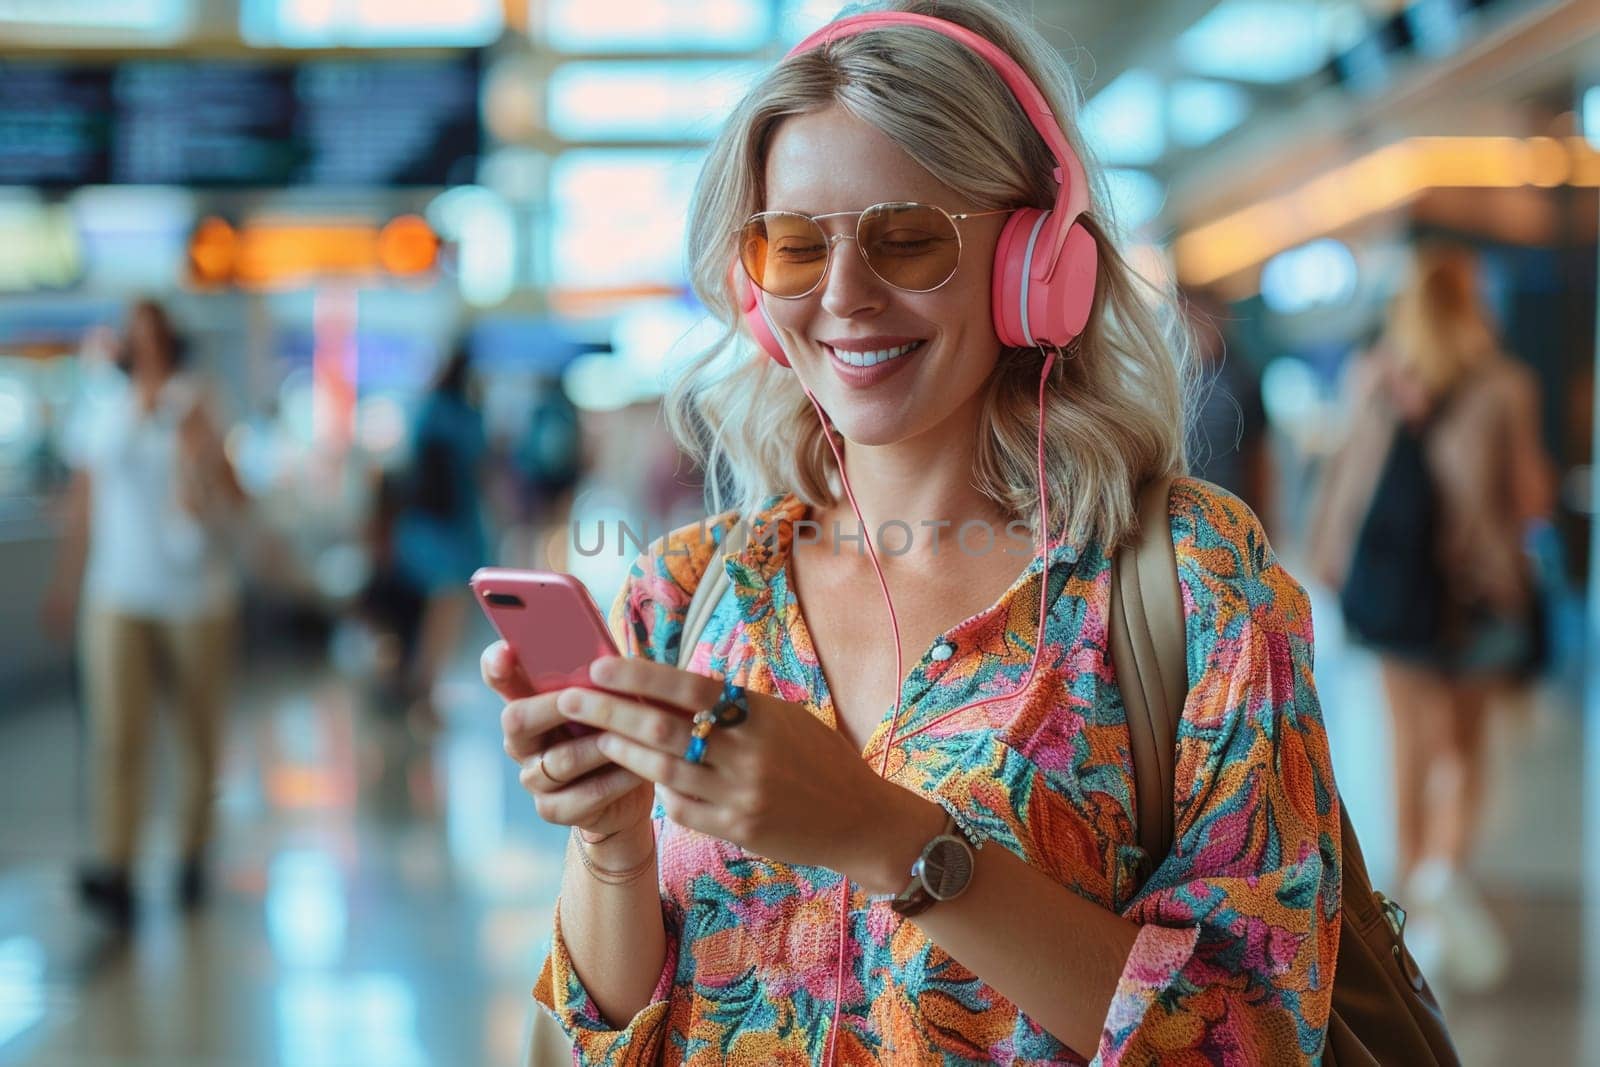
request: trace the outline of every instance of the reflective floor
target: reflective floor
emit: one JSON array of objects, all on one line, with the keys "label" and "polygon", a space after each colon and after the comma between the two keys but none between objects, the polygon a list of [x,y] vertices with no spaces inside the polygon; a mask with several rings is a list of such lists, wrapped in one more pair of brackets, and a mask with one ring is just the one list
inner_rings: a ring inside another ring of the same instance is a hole
[{"label": "reflective floor", "polygon": [[[126,943],[110,937],[75,909],[67,877],[84,839],[80,729],[70,699],[33,701],[0,715],[0,1064],[185,1066],[249,1064],[458,1067],[519,1064],[533,980],[544,952],[564,836],[537,821],[500,749],[494,700],[477,684],[474,657],[464,654],[448,688],[444,725],[436,732],[415,729],[365,697],[358,682],[300,658],[251,662],[243,677],[228,741],[214,904],[191,920],[173,907],[172,828],[157,816],[149,823],[138,930]],[[1580,750],[1577,709],[1546,693],[1528,711],[1501,719],[1497,736],[1493,816],[1481,866],[1492,903],[1511,934],[1516,958],[1512,980],[1493,996],[1449,1000],[1448,1012],[1469,1065],[1579,1063]],[[1337,775],[1380,885],[1392,845],[1386,826],[1388,768],[1383,709],[1372,663],[1325,626],[1318,638],[1318,672],[1335,747]],[[163,753],[155,780],[170,786],[174,763]],[[1319,602],[1319,623],[1334,614]],[[164,788],[157,811],[171,810]]]}]

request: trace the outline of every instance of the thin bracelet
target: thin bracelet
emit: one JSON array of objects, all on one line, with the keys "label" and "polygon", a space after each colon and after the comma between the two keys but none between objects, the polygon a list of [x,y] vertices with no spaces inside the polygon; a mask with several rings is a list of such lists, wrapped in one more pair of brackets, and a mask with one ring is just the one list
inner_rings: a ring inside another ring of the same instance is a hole
[{"label": "thin bracelet", "polygon": [[654,865],[656,858],[656,850],[654,840],[649,854],[634,868],[618,871],[600,867],[592,861],[577,829],[574,827],[573,833],[582,864],[594,879],[604,884],[616,886],[628,885],[640,879]]},{"label": "thin bracelet", "polygon": [[987,833],[972,823],[965,813],[961,811],[953,801],[941,795],[935,795],[930,798],[943,807],[949,816],[974,850],[980,850],[989,838]]}]

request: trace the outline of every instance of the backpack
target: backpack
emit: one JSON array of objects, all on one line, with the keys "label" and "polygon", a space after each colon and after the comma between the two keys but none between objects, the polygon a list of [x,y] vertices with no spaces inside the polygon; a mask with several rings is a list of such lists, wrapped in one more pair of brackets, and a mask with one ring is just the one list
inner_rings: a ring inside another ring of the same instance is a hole
[{"label": "backpack", "polygon": [[411,472],[409,488],[412,506],[420,513],[441,521],[447,521],[453,517],[459,505],[459,496],[453,452],[447,441],[434,437],[421,442]]},{"label": "backpack", "polygon": [[514,460],[518,473],[533,491],[549,495],[562,491],[576,483],[581,472],[581,427],[577,410],[558,387],[552,387],[536,401],[525,433],[515,448]]},{"label": "backpack", "polygon": [[1353,555],[1340,594],[1340,603],[1347,625],[1363,643],[1397,653],[1430,658],[1439,651],[1437,635],[1446,632],[1446,583],[1438,555],[1439,506],[1434,481],[1428,467],[1423,435],[1402,421],[1396,426],[1368,508],[1357,533]]},{"label": "backpack", "polygon": [[[1168,512],[1170,479],[1146,487],[1139,500],[1139,536],[1113,560],[1110,623],[1111,658],[1126,702],[1135,775],[1140,843],[1148,857],[1165,857],[1171,850],[1177,729],[1187,695],[1185,620]],[[1327,1067],[1359,1065],[1458,1066],[1459,1058],[1449,1036],[1437,1001],[1403,943],[1405,911],[1372,886],[1348,812],[1341,802],[1341,926],[1330,1016],[1322,1062]]]}]

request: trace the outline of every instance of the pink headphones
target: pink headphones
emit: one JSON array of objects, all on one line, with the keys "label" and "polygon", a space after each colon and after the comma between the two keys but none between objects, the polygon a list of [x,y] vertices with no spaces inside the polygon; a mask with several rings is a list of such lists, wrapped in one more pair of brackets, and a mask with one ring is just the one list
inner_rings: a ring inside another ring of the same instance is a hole
[{"label": "pink headphones", "polygon": [[[918,25],[962,43],[987,61],[1010,89],[1059,164],[1053,175],[1060,189],[1053,209],[1019,208],[1010,214],[996,248],[992,287],[993,325],[1002,344],[1019,347],[1065,346],[1083,330],[1091,308],[1096,284],[1098,250],[1092,236],[1078,220],[1088,206],[1088,187],[1082,164],[1070,147],[1045,98],[1019,65],[995,44],[965,28],[945,20],[919,14],[892,12],[847,17],[825,26],[798,44],[788,55],[794,56],[826,43],[885,26]],[[736,294],[747,328],[763,350],[782,367],[790,365],[768,319],[759,292],[736,263],[733,271]]]}]

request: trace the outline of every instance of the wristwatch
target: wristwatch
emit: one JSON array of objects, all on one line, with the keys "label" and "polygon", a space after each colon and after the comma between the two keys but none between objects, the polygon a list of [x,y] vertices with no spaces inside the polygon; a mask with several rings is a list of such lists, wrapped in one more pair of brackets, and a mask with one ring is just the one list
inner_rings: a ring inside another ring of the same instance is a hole
[{"label": "wristwatch", "polygon": [[945,828],[926,844],[912,867],[909,884],[891,903],[892,910],[904,917],[913,917],[925,911],[935,903],[955,899],[969,887],[975,864],[974,849],[961,834],[954,818],[947,815]]}]

